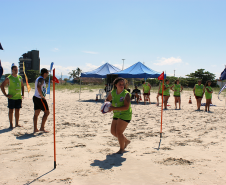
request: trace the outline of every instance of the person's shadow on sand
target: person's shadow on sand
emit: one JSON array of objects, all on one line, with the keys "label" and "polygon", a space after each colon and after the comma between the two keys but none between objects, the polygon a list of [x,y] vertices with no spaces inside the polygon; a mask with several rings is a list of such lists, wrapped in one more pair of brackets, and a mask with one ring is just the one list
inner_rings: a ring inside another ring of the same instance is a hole
[{"label": "person's shadow on sand", "polygon": [[1,134],[12,131],[14,129],[9,128],[5,128],[5,129],[0,130],[0,134]]},{"label": "person's shadow on sand", "polygon": [[92,166],[99,166],[99,168],[106,169],[110,169],[114,167],[114,166],[117,167],[122,165],[122,162],[127,161],[125,160],[127,159],[122,157],[123,154],[110,154],[112,155],[107,155],[105,160],[102,161],[98,160],[94,160],[93,164],[92,162],[91,165]]},{"label": "person's shadow on sand", "polygon": [[26,133],[23,135],[17,136],[16,139],[22,140],[26,139],[30,139],[31,138],[36,137],[43,134],[44,133],[33,134],[35,133],[29,133],[31,134]]}]

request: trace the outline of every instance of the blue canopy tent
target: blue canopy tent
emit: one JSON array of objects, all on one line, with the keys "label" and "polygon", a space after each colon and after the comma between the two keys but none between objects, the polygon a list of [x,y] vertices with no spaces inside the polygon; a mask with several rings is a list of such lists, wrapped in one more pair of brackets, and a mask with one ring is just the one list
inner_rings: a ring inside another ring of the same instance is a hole
[{"label": "blue canopy tent", "polygon": [[[122,71],[114,73],[114,74],[118,74],[119,77],[128,78],[157,78],[159,77],[161,73],[155,71],[146,66],[140,62],[138,62],[128,68]],[[164,78],[166,78],[166,74],[165,73]]]},{"label": "blue canopy tent", "polygon": [[109,74],[115,73],[121,71],[120,69],[108,63],[106,63],[104,64],[98,68],[94,70],[89,72],[81,73],[81,77],[86,77],[101,78],[106,78],[108,73]]},{"label": "blue canopy tent", "polygon": [[[95,70],[83,73],[82,72],[80,77],[98,78],[106,78],[108,74],[116,73],[117,72],[121,71],[120,69],[108,63],[106,63],[96,69]],[[81,84],[81,79],[80,81],[80,85],[79,100],[80,100]]]}]

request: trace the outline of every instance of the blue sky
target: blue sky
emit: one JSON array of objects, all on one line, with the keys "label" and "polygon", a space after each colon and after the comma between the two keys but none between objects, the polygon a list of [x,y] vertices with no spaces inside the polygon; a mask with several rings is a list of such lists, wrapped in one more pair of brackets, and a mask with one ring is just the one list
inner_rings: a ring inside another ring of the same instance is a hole
[{"label": "blue sky", "polygon": [[0,56],[5,72],[9,72],[11,63],[18,63],[20,55],[34,49],[40,50],[41,67],[45,67],[49,68],[51,62],[54,62],[56,69],[56,73],[66,75],[72,70],[78,67],[84,71],[89,71],[98,67],[104,63],[108,62],[120,68],[122,67],[122,59],[126,59],[124,69],[139,61],[158,72],[166,71],[167,75],[172,75],[176,69],[176,76],[183,76],[201,68],[216,74],[217,79],[223,70],[226,64],[226,1],[222,0],[73,0],[0,0],[0,10],[1,14],[0,29],[0,41],[5,51],[0,51]]}]

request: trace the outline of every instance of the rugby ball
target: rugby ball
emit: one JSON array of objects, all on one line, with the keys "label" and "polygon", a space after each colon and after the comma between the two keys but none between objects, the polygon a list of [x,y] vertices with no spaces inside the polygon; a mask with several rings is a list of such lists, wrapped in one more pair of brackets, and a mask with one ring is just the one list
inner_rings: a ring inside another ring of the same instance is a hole
[{"label": "rugby ball", "polygon": [[107,102],[109,101],[105,102],[104,102],[101,107],[101,112],[104,114],[108,112],[111,105],[111,102]]}]

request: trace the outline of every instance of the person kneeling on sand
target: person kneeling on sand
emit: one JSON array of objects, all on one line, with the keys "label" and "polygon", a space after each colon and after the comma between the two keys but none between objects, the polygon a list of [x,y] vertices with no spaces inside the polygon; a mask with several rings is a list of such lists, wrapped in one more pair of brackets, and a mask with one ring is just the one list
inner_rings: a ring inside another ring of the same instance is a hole
[{"label": "person kneeling on sand", "polygon": [[37,123],[38,117],[40,113],[41,110],[44,111],[44,116],[43,114],[42,122],[41,126],[40,131],[49,132],[44,129],[45,123],[50,112],[49,111],[48,105],[46,99],[45,100],[46,93],[46,89],[45,78],[49,77],[48,76],[48,70],[44,68],[42,69],[41,70],[41,76],[36,79],[35,84],[35,93],[33,97],[34,107],[34,119],[33,117],[34,125],[34,133],[39,131],[37,127]]},{"label": "person kneeling on sand", "polygon": [[114,89],[112,91],[108,96],[105,101],[112,101],[112,105],[109,110],[109,112],[112,111],[114,113],[112,122],[111,127],[111,132],[116,138],[117,136],[120,145],[120,149],[117,153],[117,154],[121,154],[125,152],[125,149],[130,142],[124,135],[123,133],[127,127],[132,118],[131,99],[131,94],[125,89],[127,89],[125,81],[123,78],[119,77],[114,80],[113,85]]}]

